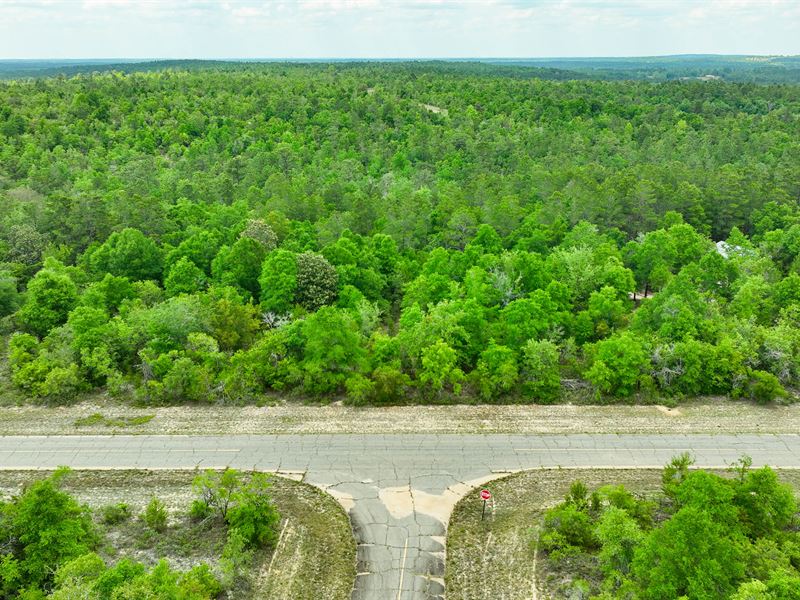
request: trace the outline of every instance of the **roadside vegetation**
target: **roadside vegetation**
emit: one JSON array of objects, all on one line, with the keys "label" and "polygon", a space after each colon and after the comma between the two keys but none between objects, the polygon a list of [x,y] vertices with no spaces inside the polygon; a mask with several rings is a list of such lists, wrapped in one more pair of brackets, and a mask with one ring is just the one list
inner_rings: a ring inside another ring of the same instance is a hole
[{"label": "roadside vegetation", "polygon": [[627,82],[551,81],[524,77],[524,71],[492,66],[339,64],[335,65],[259,65],[138,73],[112,73],[0,83],[0,313],[7,346],[9,384],[22,398],[61,404],[95,390],[146,405],[265,402],[271,397],[342,398],[353,404],[598,401],[725,395],[763,403],[793,400],[800,373],[800,181],[796,168],[800,155],[800,86],[705,82]]},{"label": "roadside vegetation", "polygon": [[[355,549],[347,518],[333,500],[303,484],[258,473],[246,474],[232,470],[199,472],[70,472],[64,469],[47,476],[9,472],[0,473],[0,485],[9,495],[2,507],[2,555],[0,559],[0,598],[115,599],[199,600],[215,598],[251,598],[266,594],[280,598],[348,598],[355,574]],[[328,552],[335,554],[326,563],[321,556]]]},{"label": "roadside vegetation", "polygon": [[679,598],[754,600],[792,600],[800,589],[800,563],[796,493],[800,486],[800,475],[795,471],[776,472],[766,467],[754,470],[746,458],[725,473],[691,469],[691,459],[685,455],[676,458],[660,472],[653,470],[545,470],[517,474],[489,485],[495,499],[484,522],[476,492],[460,502],[452,516],[448,532],[447,590],[449,598],[478,598],[490,595],[507,598],[632,599],[672,600]]}]

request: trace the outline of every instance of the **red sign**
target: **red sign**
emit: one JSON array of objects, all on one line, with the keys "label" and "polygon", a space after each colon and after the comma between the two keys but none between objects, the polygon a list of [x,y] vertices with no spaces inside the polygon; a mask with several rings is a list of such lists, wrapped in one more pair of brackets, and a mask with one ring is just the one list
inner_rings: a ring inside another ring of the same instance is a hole
[{"label": "red sign", "polygon": [[480,493],[480,498],[485,501],[487,501],[491,498],[491,494],[488,489],[482,489]]}]

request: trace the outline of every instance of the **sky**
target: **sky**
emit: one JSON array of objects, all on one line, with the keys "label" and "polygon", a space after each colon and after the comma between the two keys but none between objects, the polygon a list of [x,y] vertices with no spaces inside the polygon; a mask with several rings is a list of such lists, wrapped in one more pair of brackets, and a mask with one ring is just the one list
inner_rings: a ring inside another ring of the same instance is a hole
[{"label": "sky", "polygon": [[417,58],[502,57],[643,56],[696,53],[733,54],[800,54],[800,0],[268,0],[0,0],[0,58]]}]

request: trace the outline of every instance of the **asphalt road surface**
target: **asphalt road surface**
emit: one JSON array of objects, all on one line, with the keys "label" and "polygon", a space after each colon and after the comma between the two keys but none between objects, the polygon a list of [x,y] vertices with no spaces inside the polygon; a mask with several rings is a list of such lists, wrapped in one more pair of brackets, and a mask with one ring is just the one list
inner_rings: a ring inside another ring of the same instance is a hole
[{"label": "asphalt road surface", "polygon": [[304,474],[304,480],[331,493],[348,510],[358,545],[358,572],[353,599],[399,600],[443,597],[444,545],[447,522],[455,502],[476,485],[513,471],[543,467],[661,467],[675,455],[689,450],[700,467],[726,467],[746,453],[758,465],[766,464],[780,468],[800,468],[800,434],[703,435],[591,434],[546,435],[485,435],[333,434],[329,435],[127,436],[0,436],[0,469],[51,469],[64,464],[75,469],[153,469],[232,468]]}]

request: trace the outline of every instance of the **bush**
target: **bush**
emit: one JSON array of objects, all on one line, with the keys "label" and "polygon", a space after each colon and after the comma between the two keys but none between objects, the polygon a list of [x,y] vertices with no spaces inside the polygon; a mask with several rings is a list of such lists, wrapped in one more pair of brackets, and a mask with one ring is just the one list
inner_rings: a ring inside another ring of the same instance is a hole
[{"label": "bush", "polygon": [[482,398],[487,401],[494,399],[510,392],[515,388],[519,376],[518,367],[514,351],[508,347],[492,342],[481,354],[473,375],[475,379]]},{"label": "bush", "polygon": [[168,517],[165,505],[161,500],[154,496],[148,504],[142,516],[142,519],[148,527],[157,532],[162,532],[166,530]]},{"label": "bush", "polygon": [[195,500],[191,503],[189,514],[192,519],[200,521],[204,520],[212,516],[214,512],[211,506],[202,500]]},{"label": "bush", "polygon": [[70,277],[60,270],[47,268],[38,272],[28,284],[26,300],[24,304],[17,314],[17,318],[27,330],[42,337],[46,335],[51,329],[66,322],[69,312],[77,305],[77,287]]},{"label": "bush", "polygon": [[345,386],[347,393],[347,403],[358,406],[366,404],[373,399],[375,390],[375,383],[362,375],[355,374],[347,379]]},{"label": "bush", "polygon": [[789,396],[777,377],[768,372],[757,370],[750,370],[750,377],[745,389],[745,395],[759,404],[766,404],[775,400]]},{"label": "bush", "polygon": [[222,586],[227,589],[233,586],[234,582],[251,563],[253,556],[253,550],[248,548],[247,542],[244,536],[239,530],[229,528],[227,541],[222,553],[219,564],[222,575]]},{"label": "bush", "polygon": [[593,524],[588,514],[573,504],[566,503],[546,512],[544,523],[544,531],[539,539],[543,549],[548,552],[560,551],[572,547],[584,550],[594,548],[597,544],[593,529]]},{"label": "bush", "polygon": [[101,519],[104,524],[109,525],[114,525],[126,521],[131,517],[131,513],[129,505],[125,503],[119,503],[106,506],[101,510]]},{"label": "bush", "polygon": [[6,598],[17,597],[15,592],[28,587],[45,589],[50,586],[55,570],[61,565],[89,552],[96,546],[98,541],[88,508],[80,505],[69,495],[60,489],[62,480],[68,473],[68,469],[59,469],[53,476],[35,482],[9,504],[2,506],[2,519],[0,523],[0,546],[4,553],[0,559],[0,584],[8,594]]},{"label": "bush", "polygon": [[411,382],[410,377],[404,373],[398,365],[389,364],[375,367],[371,377],[375,384],[374,391],[374,402],[384,404],[400,402],[406,400]]},{"label": "bush", "polygon": [[228,510],[227,519],[230,529],[240,532],[248,546],[273,547],[277,541],[279,524],[281,518],[268,492],[271,486],[267,475],[260,473],[252,473],[250,483],[235,494],[236,504]]}]

